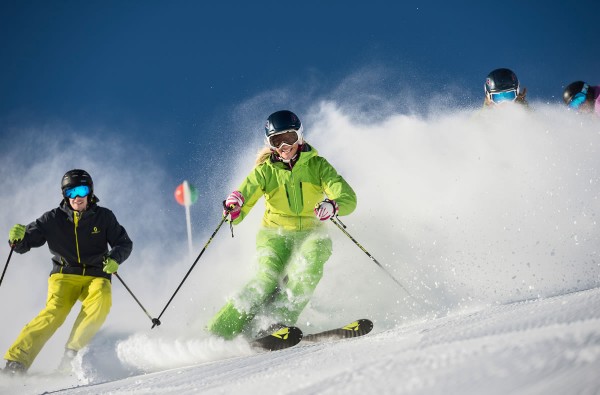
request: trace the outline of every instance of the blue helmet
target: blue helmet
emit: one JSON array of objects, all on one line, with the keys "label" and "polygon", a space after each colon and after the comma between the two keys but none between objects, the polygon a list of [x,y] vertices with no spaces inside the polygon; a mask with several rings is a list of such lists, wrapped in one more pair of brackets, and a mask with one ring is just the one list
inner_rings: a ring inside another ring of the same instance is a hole
[{"label": "blue helmet", "polygon": [[265,138],[277,134],[293,130],[297,132],[300,137],[302,137],[302,132],[303,128],[300,120],[297,115],[292,112],[288,110],[282,110],[271,114],[268,118],[265,127]]},{"label": "blue helmet", "polygon": [[301,122],[297,115],[288,110],[280,110],[270,115],[267,120],[265,127],[265,136],[266,142],[274,148],[272,140],[277,140],[275,136],[290,132],[296,132],[296,143],[303,144],[303,127]]}]

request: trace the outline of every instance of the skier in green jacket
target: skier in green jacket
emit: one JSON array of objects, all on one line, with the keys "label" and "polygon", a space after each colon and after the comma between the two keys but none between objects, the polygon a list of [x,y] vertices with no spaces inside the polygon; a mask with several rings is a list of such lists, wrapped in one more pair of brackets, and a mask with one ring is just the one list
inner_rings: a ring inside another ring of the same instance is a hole
[{"label": "skier in green jacket", "polygon": [[224,203],[226,210],[224,214],[229,215],[232,224],[239,224],[261,197],[265,197],[265,210],[261,226],[256,238],[258,262],[258,270],[254,278],[212,318],[208,325],[209,332],[228,339],[252,330],[251,321],[258,315],[265,317],[255,324],[264,332],[269,332],[282,326],[295,324],[302,311],[309,301],[323,274],[323,266],[332,254],[332,244],[324,222],[336,215],[348,215],[354,211],[357,201],[354,191],[327,160],[319,155],[315,149],[303,140],[303,127],[298,117],[292,111],[282,110],[269,115],[265,128],[267,146],[259,154],[254,168],[237,189],[228,196]]}]

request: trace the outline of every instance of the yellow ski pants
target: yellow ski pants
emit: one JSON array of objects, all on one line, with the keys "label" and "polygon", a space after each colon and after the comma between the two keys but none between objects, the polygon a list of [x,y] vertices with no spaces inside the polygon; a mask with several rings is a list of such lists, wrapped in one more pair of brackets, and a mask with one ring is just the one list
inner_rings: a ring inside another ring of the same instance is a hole
[{"label": "yellow ski pants", "polygon": [[5,354],[4,359],[23,363],[28,369],[46,343],[59,327],[63,324],[75,303],[79,300],[83,304],[74,324],[68,340],[66,344],[66,348],[78,351],[88,344],[101,327],[109,312],[112,304],[111,283],[109,279],[98,277],[56,273],[51,275],[48,280],[48,294],[45,308],[23,328],[17,339]]}]

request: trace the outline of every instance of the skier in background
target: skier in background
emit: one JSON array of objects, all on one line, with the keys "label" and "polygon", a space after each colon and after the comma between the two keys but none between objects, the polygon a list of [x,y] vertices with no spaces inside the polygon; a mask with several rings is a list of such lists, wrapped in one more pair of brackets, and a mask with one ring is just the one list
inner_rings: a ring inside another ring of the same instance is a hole
[{"label": "skier in background", "polygon": [[507,68],[499,68],[490,72],[486,78],[484,86],[485,97],[483,104],[484,108],[492,108],[500,104],[510,103],[512,102],[528,106],[526,99],[527,88],[523,88],[521,92],[518,78],[514,72]]},{"label": "skier in background", "polygon": [[563,92],[563,99],[565,103],[569,108],[582,113],[594,113],[600,116],[600,85],[596,86],[592,86],[582,81],[575,81],[566,87]]},{"label": "skier in background", "polygon": [[77,300],[82,302],[81,310],[74,324],[66,346],[65,353],[59,369],[65,371],[70,370],[72,360],[80,349],[87,345],[103,324],[110,310],[112,302],[110,276],[117,271],[120,263],[127,259],[132,249],[132,243],[124,229],[110,210],[97,205],[98,199],[95,195],[91,176],[85,170],[75,169],[64,174],[61,184],[63,200],[57,208],[47,212],[27,226],[16,224],[9,231],[9,242],[16,253],[23,253],[47,243],[52,256],[53,267],[48,282],[48,294],[45,308],[25,326],[4,357],[7,361],[4,372],[15,374],[24,373],[30,366],[47,341],[63,323]]},{"label": "skier in background", "polygon": [[259,322],[261,332],[268,334],[286,325],[293,325],[310,299],[323,274],[323,266],[332,253],[332,244],[323,222],[336,215],[347,215],[353,212],[357,202],[355,193],[349,185],[325,158],[321,157],[313,147],[304,141],[302,123],[292,111],[282,110],[270,115],[265,126],[266,146],[259,152],[255,167],[238,188],[225,199],[224,205],[233,224],[239,224],[261,197],[265,197],[266,208],[257,237],[258,270],[254,278],[214,316],[208,325],[208,331],[229,340],[243,332],[250,337],[251,322],[259,312],[265,315],[264,322]]}]

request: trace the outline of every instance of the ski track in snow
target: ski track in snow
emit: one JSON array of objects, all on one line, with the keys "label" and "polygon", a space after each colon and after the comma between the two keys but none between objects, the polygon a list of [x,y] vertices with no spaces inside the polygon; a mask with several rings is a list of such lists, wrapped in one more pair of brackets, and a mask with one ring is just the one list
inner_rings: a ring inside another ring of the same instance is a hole
[{"label": "ski track in snow", "polygon": [[[540,299],[493,306],[476,312],[457,314],[398,327],[377,333],[377,322],[373,333],[362,338],[326,343],[308,344],[277,352],[247,355],[247,348],[235,344],[242,356],[227,358],[227,351],[221,350],[222,359],[180,368],[134,376],[104,383],[83,385],[72,377],[55,378],[49,375],[22,378],[0,379],[0,393],[112,394],[119,393],[152,394],[166,393],[189,394],[195,393],[212,394],[236,393],[259,394],[338,394],[342,393],[423,394],[508,394],[600,394],[600,287],[589,290]],[[204,342],[206,348],[217,347],[214,342]]]}]

